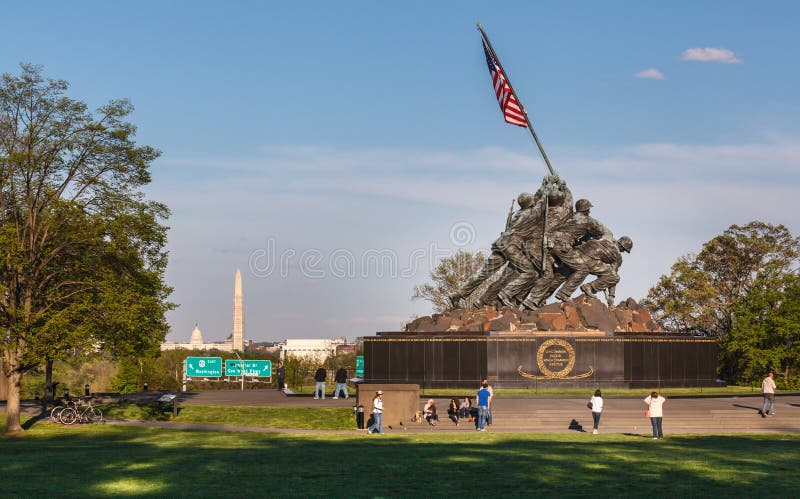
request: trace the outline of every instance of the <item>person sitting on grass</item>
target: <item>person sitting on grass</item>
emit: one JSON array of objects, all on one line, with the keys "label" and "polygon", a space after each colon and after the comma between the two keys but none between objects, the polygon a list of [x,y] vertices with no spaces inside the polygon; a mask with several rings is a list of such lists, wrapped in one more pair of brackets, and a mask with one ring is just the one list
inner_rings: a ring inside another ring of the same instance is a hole
[{"label": "person sitting on grass", "polygon": [[450,419],[457,427],[459,424],[459,407],[457,399],[452,399],[448,408],[447,412]]},{"label": "person sitting on grass", "polygon": [[435,426],[438,421],[438,416],[435,404],[433,399],[429,399],[423,410],[424,416],[425,418],[431,426]]}]

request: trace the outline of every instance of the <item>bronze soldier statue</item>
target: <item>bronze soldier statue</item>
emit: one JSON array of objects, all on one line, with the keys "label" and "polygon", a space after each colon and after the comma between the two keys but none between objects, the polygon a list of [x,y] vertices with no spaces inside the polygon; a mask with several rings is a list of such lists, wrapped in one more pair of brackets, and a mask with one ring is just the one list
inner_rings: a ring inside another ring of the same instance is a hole
[{"label": "bronze soldier statue", "polygon": [[[479,306],[504,304],[497,302],[499,293],[524,275],[524,282],[532,282],[541,270],[543,234],[558,225],[571,214],[572,195],[563,180],[551,174],[543,179],[542,184],[533,197],[528,193],[521,194],[518,200],[521,209],[514,215],[506,230],[492,245],[492,253],[483,268],[455,294],[449,297],[452,306],[456,308],[461,300],[467,298],[482,284],[503,268],[502,273],[487,289],[477,302]],[[524,293],[520,292],[519,300],[524,299]],[[531,247],[537,247],[536,251],[531,251]],[[525,293],[528,289],[523,287]]]},{"label": "bronze soldier statue", "polygon": [[524,235],[524,249],[533,264],[527,271],[519,272],[512,276],[496,297],[500,305],[515,306],[524,299],[537,279],[540,275],[550,273],[547,244],[550,233],[571,217],[572,213],[572,194],[563,180],[557,177],[548,177],[540,190],[547,202],[541,205],[545,207],[540,221],[529,232]]},{"label": "bronze soldier statue", "polygon": [[543,305],[545,301],[567,278],[571,269],[582,263],[581,257],[577,251],[577,247],[582,243],[589,240],[602,238],[611,239],[613,234],[601,223],[590,216],[591,202],[586,199],[579,199],[575,204],[575,210],[570,217],[556,228],[548,239],[549,254],[542,275],[536,279],[529,288],[530,292],[522,303],[522,308],[534,309]]},{"label": "bronze soldier statue", "polygon": [[622,263],[621,251],[630,253],[634,244],[629,237],[624,236],[615,241],[607,239],[591,240],[576,247],[575,258],[571,260],[570,267],[573,271],[555,297],[566,302],[575,290],[590,273],[598,278],[592,282],[581,285],[581,290],[586,294],[591,296],[601,291],[606,291],[607,305],[612,306],[614,302],[615,288],[620,279],[617,271]]},{"label": "bronze soldier statue", "polygon": [[452,307],[457,308],[460,301],[470,295],[488,279],[507,264],[510,269],[527,269],[530,265],[529,260],[522,251],[522,245],[521,234],[526,231],[528,227],[535,223],[538,217],[535,196],[529,193],[523,193],[518,196],[517,201],[521,208],[512,217],[511,221],[507,225],[506,229],[492,245],[492,251],[482,269],[477,273],[456,293],[448,297]]}]

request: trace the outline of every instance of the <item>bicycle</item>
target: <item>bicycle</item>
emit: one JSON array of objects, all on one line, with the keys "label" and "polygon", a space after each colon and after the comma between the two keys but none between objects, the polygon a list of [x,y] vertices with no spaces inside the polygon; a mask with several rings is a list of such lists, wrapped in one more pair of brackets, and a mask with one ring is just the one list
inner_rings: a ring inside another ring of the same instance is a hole
[{"label": "bicycle", "polygon": [[76,407],[76,402],[70,398],[61,399],[61,405],[56,406],[51,409],[50,418],[53,423],[58,423],[63,424],[60,418],[61,413],[66,409]]},{"label": "bicycle", "polygon": [[[87,396],[79,399],[79,404],[73,407],[69,407],[62,410],[59,416],[60,422],[66,425],[70,425],[78,422],[82,423],[103,422],[103,416],[101,410],[92,406],[92,396]],[[83,399],[87,402],[87,406],[83,406]]]}]

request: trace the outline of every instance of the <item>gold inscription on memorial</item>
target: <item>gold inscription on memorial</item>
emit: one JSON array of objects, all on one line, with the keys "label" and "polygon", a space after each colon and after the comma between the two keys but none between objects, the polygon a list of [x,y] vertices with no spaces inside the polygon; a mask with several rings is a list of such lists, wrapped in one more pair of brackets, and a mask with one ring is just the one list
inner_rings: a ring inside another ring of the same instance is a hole
[{"label": "gold inscription on memorial", "polygon": [[532,379],[578,379],[588,377],[593,374],[593,370],[591,366],[587,372],[582,374],[570,376],[575,364],[576,356],[573,346],[568,342],[562,339],[556,338],[552,338],[542,343],[537,350],[537,365],[541,375],[537,375],[528,373],[523,370],[523,366],[518,366],[518,372],[521,376]]}]

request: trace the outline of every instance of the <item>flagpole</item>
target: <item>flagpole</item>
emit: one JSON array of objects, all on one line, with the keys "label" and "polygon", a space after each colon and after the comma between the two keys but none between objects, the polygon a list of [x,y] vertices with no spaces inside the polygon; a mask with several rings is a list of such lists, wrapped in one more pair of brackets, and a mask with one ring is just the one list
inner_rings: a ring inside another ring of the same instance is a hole
[{"label": "flagpole", "polygon": [[556,175],[556,174],[534,130],[531,122],[519,98],[510,82],[508,74],[504,69],[491,44],[488,37],[480,23],[476,23],[482,37],[495,61],[503,74],[508,85],[515,99],[520,106],[528,128],[542,156],[551,175]]}]

